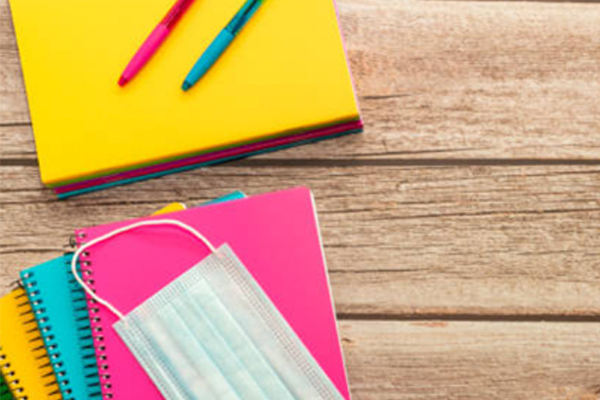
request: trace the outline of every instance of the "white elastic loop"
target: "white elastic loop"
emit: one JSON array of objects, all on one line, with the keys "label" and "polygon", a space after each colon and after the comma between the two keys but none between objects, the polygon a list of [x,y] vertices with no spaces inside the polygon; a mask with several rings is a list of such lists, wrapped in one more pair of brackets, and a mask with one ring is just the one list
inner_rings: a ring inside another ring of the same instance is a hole
[{"label": "white elastic loop", "polygon": [[138,222],[115,230],[94,239],[78,248],[74,254],[71,263],[71,269],[74,276],[77,281],[88,294],[99,303],[105,306],[122,320],[125,316],[111,304],[107,301],[101,298],[91,289],[87,285],[77,272],[77,261],[82,252],[98,243],[106,240],[123,233],[140,227],[156,225],[174,225],[188,232],[205,244],[210,249],[211,253],[215,253],[216,249],[206,238],[195,229],[188,225],[177,220],[165,219],[160,220],[154,220]]}]

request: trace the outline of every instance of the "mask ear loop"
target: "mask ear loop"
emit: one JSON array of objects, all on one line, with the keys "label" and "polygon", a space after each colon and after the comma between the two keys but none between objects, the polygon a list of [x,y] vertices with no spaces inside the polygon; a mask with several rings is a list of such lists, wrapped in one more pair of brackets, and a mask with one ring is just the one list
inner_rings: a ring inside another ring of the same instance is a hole
[{"label": "mask ear loop", "polygon": [[167,219],[154,220],[138,222],[112,231],[106,234],[94,239],[78,248],[74,254],[71,263],[71,270],[75,278],[81,287],[95,300],[106,307],[120,319],[124,319],[125,316],[108,301],[98,296],[84,281],[79,275],[77,271],[77,261],[80,255],[87,249],[101,242],[109,239],[126,232],[146,226],[155,226],[168,225],[175,226],[191,234],[205,244],[212,253],[216,253],[216,248],[201,234],[197,230],[186,224],[177,220]]}]

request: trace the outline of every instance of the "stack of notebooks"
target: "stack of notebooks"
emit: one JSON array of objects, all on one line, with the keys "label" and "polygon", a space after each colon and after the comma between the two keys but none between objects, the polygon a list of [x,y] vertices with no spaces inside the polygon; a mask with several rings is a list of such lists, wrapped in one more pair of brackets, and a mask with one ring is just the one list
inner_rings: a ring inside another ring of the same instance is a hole
[{"label": "stack of notebooks", "polygon": [[202,81],[187,92],[180,90],[181,82],[197,58],[240,7],[244,0],[198,0],[193,4],[177,27],[137,78],[124,87],[118,87],[117,81],[124,67],[173,0],[10,0],[37,150],[42,181],[61,198],[183,170],[361,131],[362,124],[332,0],[303,0],[267,1]]},{"label": "stack of notebooks", "polygon": [[[118,318],[105,307],[91,300],[75,280],[70,268],[73,254],[64,255],[21,272],[21,286],[0,300],[0,352],[3,382],[2,398],[31,399],[92,399],[96,398],[161,400],[163,396],[112,326]],[[177,203],[160,211],[163,215],[75,230],[78,247],[132,223],[165,218],[182,222],[201,232],[215,247],[227,242],[303,344],[342,399],[351,400],[344,366],[313,197],[306,187],[249,197],[237,192],[207,204],[185,210]],[[110,300],[117,309],[128,313],[180,276],[209,252],[177,230],[167,235],[154,228],[119,236],[86,249],[79,260],[79,273],[92,287],[97,296]]]}]

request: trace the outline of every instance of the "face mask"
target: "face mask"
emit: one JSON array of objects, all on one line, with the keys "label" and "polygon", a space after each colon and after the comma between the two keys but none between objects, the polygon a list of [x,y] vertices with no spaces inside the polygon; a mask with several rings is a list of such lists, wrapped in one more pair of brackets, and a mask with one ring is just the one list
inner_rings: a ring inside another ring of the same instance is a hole
[{"label": "face mask", "polygon": [[[113,325],[115,329],[166,399],[204,400],[208,399],[231,400],[302,400],[307,399],[340,400],[344,399],[258,284],[230,248],[225,244],[217,250],[196,230],[176,220],[155,220],[138,223],[111,232],[88,243],[77,250],[72,261],[72,270],[77,280],[94,299],[107,307],[121,319]],[[147,225],[174,225],[191,233],[211,250],[211,254],[125,316],[90,290],[76,272],[76,263],[79,255],[89,247],[122,233]]]}]

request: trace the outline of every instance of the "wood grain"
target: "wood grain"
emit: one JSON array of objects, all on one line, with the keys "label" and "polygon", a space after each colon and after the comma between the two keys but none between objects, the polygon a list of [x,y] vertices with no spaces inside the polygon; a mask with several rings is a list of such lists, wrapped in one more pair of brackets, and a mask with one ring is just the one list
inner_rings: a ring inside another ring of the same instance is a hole
[{"label": "wood grain", "polygon": [[5,224],[2,234],[3,276],[13,279],[25,260],[31,264],[57,254],[74,228],[144,215],[173,200],[194,204],[237,189],[253,194],[298,185],[308,185],[315,193],[338,312],[347,316],[457,315],[530,315],[542,318],[554,315],[586,316],[600,319],[600,166],[441,167],[351,166],[248,167],[238,163],[175,175],[65,201],[57,201],[36,182],[37,170],[33,167],[2,167],[0,186],[1,217]]},{"label": "wood grain", "polygon": [[[363,137],[288,150],[263,157],[288,159],[293,158],[442,158],[446,159],[483,158],[513,159],[517,158],[600,159],[600,105],[600,23],[600,8],[595,4],[521,2],[461,2],[398,0],[339,0],[339,10],[350,61],[367,129]],[[30,124],[7,0],[0,0],[0,120],[3,125]],[[28,126],[1,131],[0,140],[0,157],[14,156],[14,142],[27,144],[18,155],[34,160],[33,143]]]},{"label": "wood grain", "polygon": [[467,399],[506,400],[594,400],[600,397],[600,353],[597,349],[600,324],[508,323],[419,321],[415,322],[367,322],[345,321],[340,324],[350,381],[354,400],[376,399],[381,400],[463,400]]},{"label": "wood grain", "polygon": [[104,191],[60,202],[39,183],[33,137],[8,3],[0,0],[0,283],[0,296],[21,269],[62,253],[72,229],[146,215],[175,199],[193,205],[237,189],[253,194],[299,185],[309,186],[315,194],[342,339],[354,400],[387,399],[600,400],[600,135],[600,5],[551,2],[368,0],[338,0],[342,27],[366,127],[366,133]]}]

